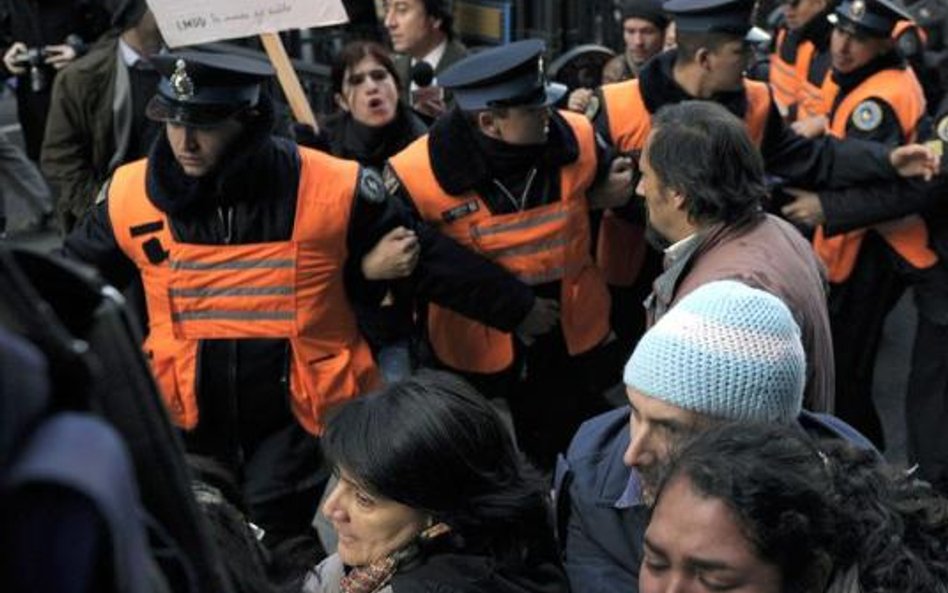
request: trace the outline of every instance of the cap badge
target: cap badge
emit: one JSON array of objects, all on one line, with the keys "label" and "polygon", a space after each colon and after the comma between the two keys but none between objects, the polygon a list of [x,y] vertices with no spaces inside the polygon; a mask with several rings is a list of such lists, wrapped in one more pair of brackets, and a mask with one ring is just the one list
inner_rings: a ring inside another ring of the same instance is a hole
[{"label": "cap badge", "polygon": [[175,63],[175,69],[170,78],[170,85],[178,101],[188,101],[194,97],[194,85],[192,80],[186,70],[186,62],[182,59],[178,59]]},{"label": "cap badge", "polygon": [[865,0],[854,0],[851,5],[850,10],[850,14],[852,19],[858,21],[862,19],[865,16],[866,8]]},{"label": "cap badge", "polygon": [[538,56],[538,78],[541,84],[545,82],[545,61],[543,55]]}]

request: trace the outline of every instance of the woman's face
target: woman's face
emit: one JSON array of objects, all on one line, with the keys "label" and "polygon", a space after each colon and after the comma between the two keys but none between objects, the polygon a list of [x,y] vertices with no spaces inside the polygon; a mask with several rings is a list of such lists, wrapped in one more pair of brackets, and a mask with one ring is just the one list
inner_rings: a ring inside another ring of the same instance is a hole
[{"label": "woman's face", "polygon": [[347,68],[344,75],[341,95],[336,96],[340,107],[351,112],[354,119],[367,126],[378,127],[388,124],[395,118],[398,95],[395,81],[390,72],[372,56],[366,56],[353,67]]},{"label": "woman's face", "polygon": [[355,481],[346,471],[341,470],[338,482],[323,504],[322,512],[332,523],[338,536],[338,553],[343,563],[349,566],[363,566],[385,557],[403,547],[423,530],[427,518],[421,512],[397,502],[370,494]]},{"label": "woman's face", "polygon": [[645,536],[644,555],[640,572],[640,593],[708,593],[716,591],[727,591],[733,593],[780,593],[782,589],[781,573],[777,566],[760,558],[753,543],[747,538],[736,514],[721,499],[705,497],[696,492],[687,478],[679,476],[666,486],[659,497]]}]

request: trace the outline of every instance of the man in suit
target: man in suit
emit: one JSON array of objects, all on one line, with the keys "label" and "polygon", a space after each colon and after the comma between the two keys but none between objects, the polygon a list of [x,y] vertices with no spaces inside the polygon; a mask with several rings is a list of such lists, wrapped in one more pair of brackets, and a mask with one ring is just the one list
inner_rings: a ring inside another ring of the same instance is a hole
[{"label": "man in suit", "polygon": [[145,156],[159,128],[145,117],[145,105],[154,92],[160,76],[149,64],[149,57],[158,53],[164,44],[154,18],[143,2],[132,0],[113,0],[110,9],[113,27],[122,32],[119,36],[98,45],[61,72],[55,81],[41,157],[41,169],[58,193],[57,212],[63,231],[67,234],[93,205],[102,184],[119,165]]},{"label": "man in suit", "polygon": [[[395,65],[401,82],[400,94],[403,101],[424,116],[432,120],[445,111],[451,101],[437,84],[437,76],[447,68],[467,55],[468,51],[465,46],[455,39],[452,27],[453,19],[448,0],[386,0],[384,24],[389,34],[394,51],[401,55],[396,57]],[[412,78],[412,72],[420,62],[425,62],[432,68],[435,77],[431,84],[419,86]]]}]

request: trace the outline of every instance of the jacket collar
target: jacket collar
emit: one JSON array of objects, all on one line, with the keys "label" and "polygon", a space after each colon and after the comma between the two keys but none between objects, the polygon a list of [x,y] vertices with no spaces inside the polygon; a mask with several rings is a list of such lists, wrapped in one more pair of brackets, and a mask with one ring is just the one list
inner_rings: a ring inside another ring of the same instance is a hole
[{"label": "jacket collar", "polygon": [[[485,157],[479,150],[472,150],[477,144],[474,134],[478,133],[467,120],[463,112],[456,107],[436,121],[429,132],[429,157],[435,177],[444,191],[451,195],[459,195],[490,182],[492,175]],[[577,160],[579,153],[578,141],[567,123],[560,114],[554,111],[550,119],[550,128],[544,153],[541,159],[544,165],[553,168],[558,168]]]},{"label": "jacket collar", "polygon": [[[639,73],[641,92],[645,105],[650,114],[654,114],[663,106],[696,99],[685,91],[675,80],[673,74],[673,67],[678,53],[674,50],[669,50],[654,57],[643,65]],[[743,120],[748,104],[745,90],[719,92],[712,96],[712,100],[722,105],[732,113]]]}]

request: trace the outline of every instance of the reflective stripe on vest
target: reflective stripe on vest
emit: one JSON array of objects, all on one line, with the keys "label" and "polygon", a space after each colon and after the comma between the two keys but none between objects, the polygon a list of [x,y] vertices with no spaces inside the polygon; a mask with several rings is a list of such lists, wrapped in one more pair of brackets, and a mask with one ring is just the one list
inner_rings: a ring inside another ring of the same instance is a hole
[{"label": "reflective stripe on vest", "polygon": [[[872,97],[885,101],[894,111],[906,141],[913,141],[917,132],[916,127],[925,110],[925,99],[920,85],[914,73],[909,67],[904,70],[890,69],[881,71],[871,76],[846,96],[837,108],[830,123],[830,133],[839,138],[845,138],[847,126],[853,112],[863,101]],[[872,226],[901,257],[916,268],[928,268],[937,262],[937,255],[930,249],[927,225],[917,214]],[[835,283],[844,282],[851,275],[859,254],[859,250],[867,229],[860,229],[826,238],[821,225],[814,234],[814,249],[827,267],[829,280]]]},{"label": "reflective stripe on vest", "polygon": [[[149,201],[145,190],[146,160],[138,161],[117,169],[109,187],[108,209],[117,244],[139,269],[145,289],[150,329],[144,346],[173,422],[187,430],[196,427],[199,417],[197,405],[197,354],[201,339],[287,338],[291,352],[289,384],[292,412],[307,431],[318,435],[326,409],[372,388],[378,380],[370,350],[358,332],[355,317],[344,292],[343,277],[349,216],[356,189],[359,165],[300,148],[301,168],[293,235],[288,241],[231,245],[203,245],[177,242],[171,230],[171,221]],[[156,241],[168,257],[156,264],[149,259],[143,244]],[[164,224],[154,232],[132,236],[131,229],[161,220]]]},{"label": "reflective stripe on vest", "polygon": [[[596,249],[596,260],[610,286],[632,286],[637,279],[644,261],[647,248],[644,227],[619,218],[610,211],[606,211],[601,220]],[[651,128],[651,115],[646,108],[637,79],[618,83],[604,85],[601,90],[608,120],[611,142],[620,152],[629,153],[642,150]],[[743,117],[752,141],[758,146],[762,143],[771,105],[769,86],[765,83],[745,79],[744,84],[747,100],[747,109]]]},{"label": "reflective stripe on vest", "polygon": [[[609,333],[609,296],[601,275],[590,257],[588,207],[585,194],[596,173],[594,132],[588,120],[581,115],[563,112],[578,141],[581,152],[578,160],[561,168],[561,201],[509,214],[493,215],[479,195],[472,191],[460,196],[448,195],[439,185],[430,166],[428,136],[421,137],[389,161],[423,218],[446,235],[501,265],[529,286],[561,280],[561,325],[568,351],[572,355],[588,351],[600,343]],[[429,308],[428,329],[433,349],[440,360],[451,367],[467,372],[494,373],[508,368],[514,361],[513,336],[432,304]],[[465,216],[446,222],[442,214],[465,202],[474,202],[478,207]]]}]

